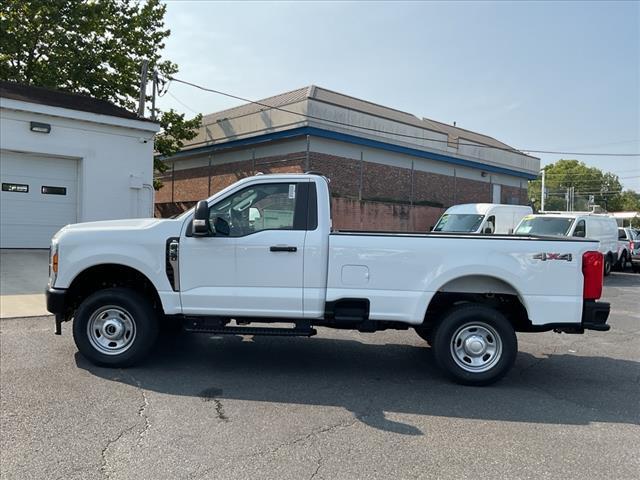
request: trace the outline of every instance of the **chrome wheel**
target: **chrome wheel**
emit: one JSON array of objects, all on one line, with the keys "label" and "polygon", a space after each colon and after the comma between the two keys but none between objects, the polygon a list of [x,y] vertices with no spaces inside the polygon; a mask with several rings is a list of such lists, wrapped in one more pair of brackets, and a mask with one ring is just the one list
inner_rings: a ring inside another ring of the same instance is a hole
[{"label": "chrome wheel", "polygon": [[458,329],[452,337],[451,348],[451,353],[453,358],[457,365],[466,371],[474,373],[485,372],[495,366],[500,360],[502,353],[502,342],[495,329],[485,323],[479,322],[472,322],[464,325]]},{"label": "chrome wheel", "polygon": [[136,329],[135,322],[130,314],[121,306],[103,306],[92,314],[87,324],[87,334],[90,342],[93,347],[100,352],[107,355],[117,355],[122,353],[129,349],[133,343],[136,335]]}]

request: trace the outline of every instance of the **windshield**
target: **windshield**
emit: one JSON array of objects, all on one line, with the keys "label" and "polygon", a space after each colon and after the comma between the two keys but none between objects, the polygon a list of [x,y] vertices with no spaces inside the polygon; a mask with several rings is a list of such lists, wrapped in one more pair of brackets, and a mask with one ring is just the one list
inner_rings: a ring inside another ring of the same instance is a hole
[{"label": "windshield", "polygon": [[452,232],[475,232],[480,226],[485,215],[471,214],[444,214],[438,222],[433,231]]},{"label": "windshield", "polygon": [[568,217],[525,217],[519,225],[514,233],[516,235],[532,235],[565,236],[567,235],[575,219]]}]

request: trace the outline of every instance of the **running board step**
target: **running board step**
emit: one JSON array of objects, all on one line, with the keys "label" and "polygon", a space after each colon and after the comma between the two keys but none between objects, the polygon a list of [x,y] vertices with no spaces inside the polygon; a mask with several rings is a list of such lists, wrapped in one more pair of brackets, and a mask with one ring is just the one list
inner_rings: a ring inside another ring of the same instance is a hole
[{"label": "running board step", "polygon": [[315,328],[282,328],[260,327],[247,327],[225,326],[225,327],[201,325],[190,325],[185,327],[185,331],[193,333],[204,333],[220,335],[224,334],[231,335],[251,335],[274,336],[305,336],[309,337],[318,334]]}]

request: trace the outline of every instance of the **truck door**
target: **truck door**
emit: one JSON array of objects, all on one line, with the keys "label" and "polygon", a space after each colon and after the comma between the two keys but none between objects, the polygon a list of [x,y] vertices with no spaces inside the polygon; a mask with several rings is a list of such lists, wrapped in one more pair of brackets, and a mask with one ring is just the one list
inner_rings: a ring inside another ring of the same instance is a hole
[{"label": "truck door", "polygon": [[184,314],[202,314],[247,317],[268,317],[301,318],[303,313],[303,263],[307,216],[308,181],[268,182],[263,180],[233,193],[210,206],[210,221],[216,228],[215,235],[208,237],[186,237],[180,246],[180,269],[182,306]]}]

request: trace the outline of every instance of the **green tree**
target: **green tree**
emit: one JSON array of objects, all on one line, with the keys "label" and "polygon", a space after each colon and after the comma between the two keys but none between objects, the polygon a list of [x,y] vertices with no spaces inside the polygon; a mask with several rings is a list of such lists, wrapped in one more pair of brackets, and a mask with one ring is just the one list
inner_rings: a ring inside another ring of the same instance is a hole
[{"label": "green tree", "polygon": [[[148,59],[150,73],[156,68],[160,75],[173,75],[179,70],[176,64],[162,58],[163,42],[171,33],[164,25],[166,6],[155,0],[143,2],[128,0],[79,1],[75,0],[3,0],[0,5],[0,79],[84,94],[111,102],[134,112],[137,103],[142,59]],[[171,156],[181,148],[184,142],[193,139],[201,122],[201,114],[188,121],[183,114],[171,110],[164,112],[157,111],[162,130],[155,138],[155,149],[159,156]],[[166,171],[165,163],[156,158],[153,165],[158,172]]]},{"label": "green tree", "polygon": [[[562,159],[545,167],[545,187],[547,194],[545,201],[545,210],[565,210],[567,205],[566,196],[567,190],[573,187],[574,197],[574,210],[588,210],[590,206],[589,200],[593,195],[594,203],[610,211],[619,210],[620,200],[622,193],[622,187],[617,175],[609,172],[604,172],[597,168],[588,166],[577,160],[570,160]],[[533,202],[536,208],[541,208],[541,178],[529,182],[529,197]]]}]

